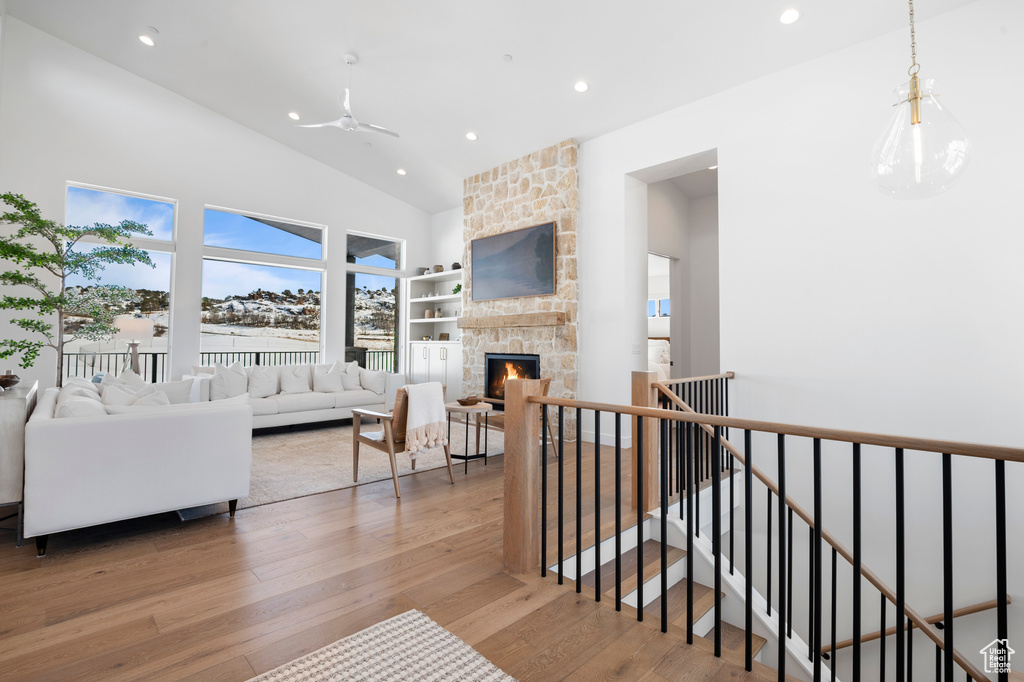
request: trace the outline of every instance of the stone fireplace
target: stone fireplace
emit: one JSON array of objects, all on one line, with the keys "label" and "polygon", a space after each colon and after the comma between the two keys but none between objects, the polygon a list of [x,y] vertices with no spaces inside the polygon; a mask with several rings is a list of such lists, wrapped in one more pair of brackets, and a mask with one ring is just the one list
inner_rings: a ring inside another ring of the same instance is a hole
[{"label": "stone fireplace", "polygon": [[[505,390],[505,380],[510,379],[541,379],[540,356],[536,354],[509,354],[485,353],[485,384],[486,388],[485,399],[492,398],[504,400]],[[500,410],[504,408],[500,403],[494,406]]]},{"label": "stone fireplace", "polygon": [[[459,322],[463,352],[463,395],[487,395],[487,353],[543,355],[542,378],[550,378],[549,396],[575,398],[577,389],[577,234],[578,212],[577,146],[574,140],[568,140],[465,179],[464,184],[464,251],[462,263],[466,269],[463,298],[463,316]],[[473,301],[471,244],[473,240],[548,222],[555,222],[555,294],[480,301]]]}]

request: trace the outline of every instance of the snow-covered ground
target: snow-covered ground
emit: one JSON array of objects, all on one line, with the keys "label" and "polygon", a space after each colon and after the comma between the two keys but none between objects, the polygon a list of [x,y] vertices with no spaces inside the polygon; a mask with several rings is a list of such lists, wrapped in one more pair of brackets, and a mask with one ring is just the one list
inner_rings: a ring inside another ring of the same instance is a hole
[{"label": "snow-covered ground", "polygon": [[[203,311],[203,321],[200,326],[202,351],[223,351],[293,350],[314,351],[319,348],[319,295],[314,292],[301,297],[267,292],[260,292],[277,299],[261,298],[233,298],[213,304],[209,310]],[[355,345],[375,350],[394,350],[395,298],[390,292],[357,290],[355,304]],[[66,345],[65,352],[123,352],[127,341],[115,339],[103,342],[73,341]],[[140,344],[140,352],[167,352],[168,335],[163,335]],[[169,327],[169,312],[165,309],[145,314],[159,327]]]}]

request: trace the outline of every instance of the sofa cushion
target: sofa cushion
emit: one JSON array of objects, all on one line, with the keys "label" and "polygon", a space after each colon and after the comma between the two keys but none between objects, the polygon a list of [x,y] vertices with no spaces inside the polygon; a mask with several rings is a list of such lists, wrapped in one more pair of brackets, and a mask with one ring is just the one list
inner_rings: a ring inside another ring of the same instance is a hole
[{"label": "sofa cushion", "polygon": [[254,366],[250,368],[248,375],[248,391],[251,398],[260,399],[280,393],[278,377],[279,373],[278,368],[269,367]]},{"label": "sofa cushion", "polygon": [[56,402],[57,407],[65,400],[78,397],[93,400],[99,402],[101,399],[98,392],[85,387],[76,383],[70,383],[60,389]]},{"label": "sofa cushion", "polygon": [[71,397],[61,402],[57,407],[54,416],[58,418],[79,417],[89,417],[103,415],[107,414],[105,407],[101,402],[82,397]]},{"label": "sofa cushion", "polygon": [[372,391],[381,397],[385,393],[387,372],[381,371],[372,371],[360,368],[359,372],[360,382],[362,388]]},{"label": "sofa cushion", "polygon": [[276,397],[254,397],[250,396],[249,403],[252,408],[253,415],[256,416],[278,414],[279,406]]},{"label": "sofa cushion", "polygon": [[294,394],[303,393],[311,391],[311,386],[309,366],[301,365],[303,366],[285,366],[281,368],[280,377],[281,393]]},{"label": "sofa cushion", "polygon": [[247,392],[248,384],[248,378],[240,362],[236,362],[229,367],[216,362],[214,374],[210,386],[210,400],[213,401],[236,397]]},{"label": "sofa cushion", "polygon": [[328,409],[334,408],[336,394],[307,392],[305,393],[284,393],[268,398],[268,400],[276,400],[278,404],[278,413],[284,413]]},{"label": "sofa cushion", "polygon": [[138,398],[143,397],[152,391],[144,388],[139,391],[132,390],[130,387],[116,384],[108,384],[104,389],[102,399],[104,405],[124,406],[133,404]]},{"label": "sofa cushion", "polygon": [[171,404],[170,400],[165,392],[159,390],[155,390],[139,398],[132,403],[132,406],[167,406]]},{"label": "sofa cushion", "polygon": [[99,384],[82,377],[68,377],[63,382],[63,387],[68,388],[74,386],[78,386],[83,387],[98,395],[100,392]]},{"label": "sofa cushion", "polygon": [[360,381],[359,369],[357,365],[354,370],[344,372],[342,375],[342,386],[344,390],[363,390]]},{"label": "sofa cushion", "polygon": [[334,393],[344,390],[342,378],[346,373],[344,364],[337,362],[332,365],[316,365],[313,369],[313,389],[317,392]]},{"label": "sofa cushion", "polygon": [[371,391],[363,389],[349,390],[334,394],[335,398],[334,407],[342,408],[346,407],[377,406],[382,405],[382,398]]},{"label": "sofa cushion", "polygon": [[152,385],[156,391],[163,392],[168,399],[170,404],[180,404],[193,402],[191,398],[193,382],[190,378],[184,380],[158,383]]},{"label": "sofa cushion", "polygon": [[191,374],[193,375],[214,374],[215,370],[215,367],[207,366],[191,366]]}]

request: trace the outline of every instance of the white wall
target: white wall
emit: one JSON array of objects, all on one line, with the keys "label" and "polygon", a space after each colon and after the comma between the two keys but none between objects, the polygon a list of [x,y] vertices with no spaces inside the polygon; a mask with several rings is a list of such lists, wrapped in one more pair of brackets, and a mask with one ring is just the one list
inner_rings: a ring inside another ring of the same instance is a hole
[{"label": "white wall", "polygon": [[[323,340],[327,360],[344,356],[345,234],[348,229],[406,239],[409,266],[431,253],[431,217],[419,210],[157,86],[9,17],[3,50],[4,76],[0,118],[0,188],[19,193],[39,204],[44,216],[63,220],[66,184],[69,180],[178,199],[176,250],[171,325],[173,374],[178,374],[198,360],[203,208],[209,204],[328,225],[328,271],[324,285],[325,324]],[[47,350],[33,369],[20,372],[25,379],[39,379],[42,386],[53,385],[53,353]]]},{"label": "white wall", "polygon": [[[974,144],[971,165],[961,182],[939,198],[905,203],[887,198],[872,185],[867,166],[872,145],[889,120],[893,91],[906,77],[907,37],[904,29],[837,52],[583,143],[580,148],[581,219],[580,399],[604,402],[629,402],[630,346],[642,339],[643,330],[630,319],[644,294],[624,279],[648,247],[646,234],[637,234],[636,191],[630,173],[717,148],[719,173],[721,368],[738,373],[731,389],[733,413],[749,418],[1021,446],[1020,415],[1024,413],[1024,315],[1020,314],[1024,277],[1020,195],[1024,172],[1019,162],[1024,132],[1010,113],[1024,108],[1024,89],[1006,87],[1006,75],[1024,68],[1024,4],[1016,0],[983,0],[917,24],[923,76],[938,78],[944,101],[965,126]],[[964,461],[957,472],[957,540],[976,590],[991,592],[991,464]],[[864,526],[873,530],[869,564],[891,581],[887,531],[892,525],[891,453],[873,453],[866,465],[873,477]],[[908,520],[912,542],[934,542],[936,457],[911,458]],[[825,525],[849,542],[848,460],[844,452],[826,460]],[[912,552],[912,600],[930,599],[941,576],[927,552]],[[1017,467],[1011,475],[1010,518],[1018,533],[1024,515],[1024,480]],[[791,493],[809,504],[808,459],[791,458]],[[1011,593],[1023,593],[1024,559],[1021,543],[1011,543]]]},{"label": "white wall", "polygon": [[678,187],[668,180],[647,184],[648,202],[647,230],[649,251],[672,257],[669,276],[672,307],[669,323],[669,334],[652,334],[649,321],[648,336],[670,336],[672,340],[671,354],[673,363],[672,378],[690,376],[690,262],[690,202]]},{"label": "white wall", "polygon": [[719,251],[718,195],[691,200],[689,218],[689,270],[690,338],[689,376],[704,376],[730,370],[720,364],[720,339],[719,292],[720,288]]},{"label": "white wall", "polygon": [[431,216],[431,250],[429,254],[430,262],[416,263],[410,263],[410,270],[414,271],[414,267],[441,264],[448,270],[453,262],[459,262],[463,267],[467,267],[468,247],[464,242],[463,225],[463,207],[456,208],[440,213]]}]

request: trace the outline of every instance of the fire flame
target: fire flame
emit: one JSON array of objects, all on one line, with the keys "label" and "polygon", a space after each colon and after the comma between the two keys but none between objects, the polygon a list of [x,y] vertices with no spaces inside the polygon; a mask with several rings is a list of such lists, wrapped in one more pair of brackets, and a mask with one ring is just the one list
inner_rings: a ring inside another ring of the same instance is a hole
[{"label": "fire flame", "polygon": [[510,362],[506,362],[505,365],[506,373],[505,380],[514,379],[520,379],[525,377],[519,375],[516,368],[514,364]]}]

